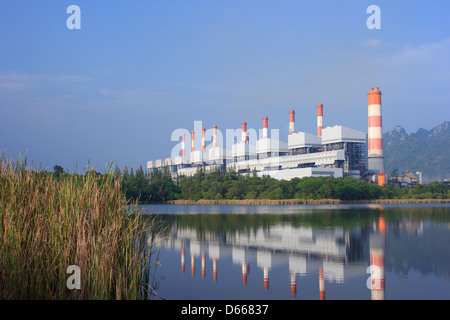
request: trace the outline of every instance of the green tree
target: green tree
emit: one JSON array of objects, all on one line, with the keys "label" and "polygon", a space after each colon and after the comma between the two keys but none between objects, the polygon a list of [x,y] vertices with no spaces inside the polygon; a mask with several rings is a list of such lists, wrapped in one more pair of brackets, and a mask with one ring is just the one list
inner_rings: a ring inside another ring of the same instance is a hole
[{"label": "green tree", "polygon": [[55,176],[59,178],[63,173],[64,175],[64,170],[61,166],[57,165],[56,164],[53,168],[53,169]]}]

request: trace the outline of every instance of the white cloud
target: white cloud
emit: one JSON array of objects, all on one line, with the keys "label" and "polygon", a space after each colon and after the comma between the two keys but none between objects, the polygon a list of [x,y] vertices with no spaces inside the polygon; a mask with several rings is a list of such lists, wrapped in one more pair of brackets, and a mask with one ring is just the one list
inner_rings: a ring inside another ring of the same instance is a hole
[{"label": "white cloud", "polygon": [[360,44],[365,47],[369,47],[374,48],[380,47],[383,43],[382,40],[376,39],[370,39],[362,41],[361,40]]},{"label": "white cloud", "polygon": [[60,83],[83,82],[88,81],[91,79],[88,77],[77,75],[63,75],[41,74],[26,74],[11,72],[7,73],[0,74],[0,90],[9,91],[27,90],[35,88],[40,89],[44,88],[48,84]]}]

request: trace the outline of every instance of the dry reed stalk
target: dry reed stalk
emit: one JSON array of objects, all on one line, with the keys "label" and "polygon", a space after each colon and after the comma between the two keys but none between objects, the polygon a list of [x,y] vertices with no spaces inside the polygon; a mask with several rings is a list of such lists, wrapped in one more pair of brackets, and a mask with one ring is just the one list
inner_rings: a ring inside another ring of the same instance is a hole
[{"label": "dry reed stalk", "polygon": [[[143,285],[142,281],[147,275],[149,262],[156,243],[147,243],[145,239],[149,230],[155,230],[154,221],[144,222],[136,206],[129,208],[120,187],[120,181],[114,180],[111,169],[105,176],[97,177],[92,170],[83,175],[67,174],[57,180],[52,174],[34,169],[25,169],[26,162],[19,160],[16,164],[2,155],[0,161],[0,299],[139,299]],[[69,265],[77,265],[81,272],[81,289],[68,290],[65,282],[69,276],[66,272]]]}]

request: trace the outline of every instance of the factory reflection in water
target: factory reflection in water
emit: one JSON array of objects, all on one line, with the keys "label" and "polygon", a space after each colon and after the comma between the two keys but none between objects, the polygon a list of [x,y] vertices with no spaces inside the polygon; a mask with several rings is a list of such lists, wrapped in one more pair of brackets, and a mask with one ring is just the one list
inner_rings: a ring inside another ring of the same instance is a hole
[{"label": "factory reflection in water", "polygon": [[[326,283],[341,283],[350,279],[363,279],[367,287],[371,292],[371,298],[375,300],[385,299],[385,247],[386,223],[383,216],[379,216],[371,225],[366,228],[359,227],[346,230],[341,227],[332,227],[319,229],[311,227],[295,227],[288,223],[281,223],[263,227],[218,232],[201,230],[176,223],[171,225],[170,236],[164,242],[164,246],[175,250],[180,256],[180,269],[183,276],[200,277],[204,279],[212,274],[212,281],[216,283],[220,270],[220,262],[226,259],[231,259],[232,263],[240,266],[242,286],[247,286],[247,278],[251,269],[256,267],[262,271],[261,286],[266,290],[270,290],[270,281],[271,269],[281,265],[288,266],[290,283],[286,281],[286,290],[290,290],[291,297],[295,298],[297,294],[297,282],[299,278],[308,275],[317,275],[317,285],[319,289],[317,298],[322,300],[326,299]],[[212,270],[206,270],[212,264]],[[227,282],[237,280],[227,279]]]}]

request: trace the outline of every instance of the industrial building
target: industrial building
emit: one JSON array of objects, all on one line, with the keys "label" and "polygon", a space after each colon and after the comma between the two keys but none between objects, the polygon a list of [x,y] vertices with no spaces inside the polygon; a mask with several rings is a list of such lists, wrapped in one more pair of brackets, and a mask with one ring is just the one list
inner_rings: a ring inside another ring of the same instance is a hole
[{"label": "industrial building", "polygon": [[289,133],[287,137],[287,142],[282,141],[276,136],[269,136],[268,117],[263,117],[263,126],[262,133],[258,139],[251,140],[247,130],[247,123],[242,121],[238,142],[232,144],[231,149],[224,148],[222,144],[218,143],[217,126],[213,125],[212,144],[206,148],[205,127],[201,131],[201,149],[196,150],[195,145],[196,132],[191,130],[191,151],[188,157],[185,148],[185,133],[181,137],[181,152],[174,157],[147,162],[147,169],[169,171],[173,177],[194,175],[200,167],[206,172],[217,170],[225,171],[232,170],[239,172],[255,172],[259,176],[267,175],[280,180],[289,180],[295,178],[322,176],[363,178],[377,182],[382,186],[385,182],[383,145],[382,136],[381,91],[377,88],[372,88],[368,93],[368,135],[364,132],[341,126],[323,127],[323,112],[324,108],[322,104],[317,104],[317,135],[299,131],[295,132],[295,111],[291,110],[289,114]]}]

